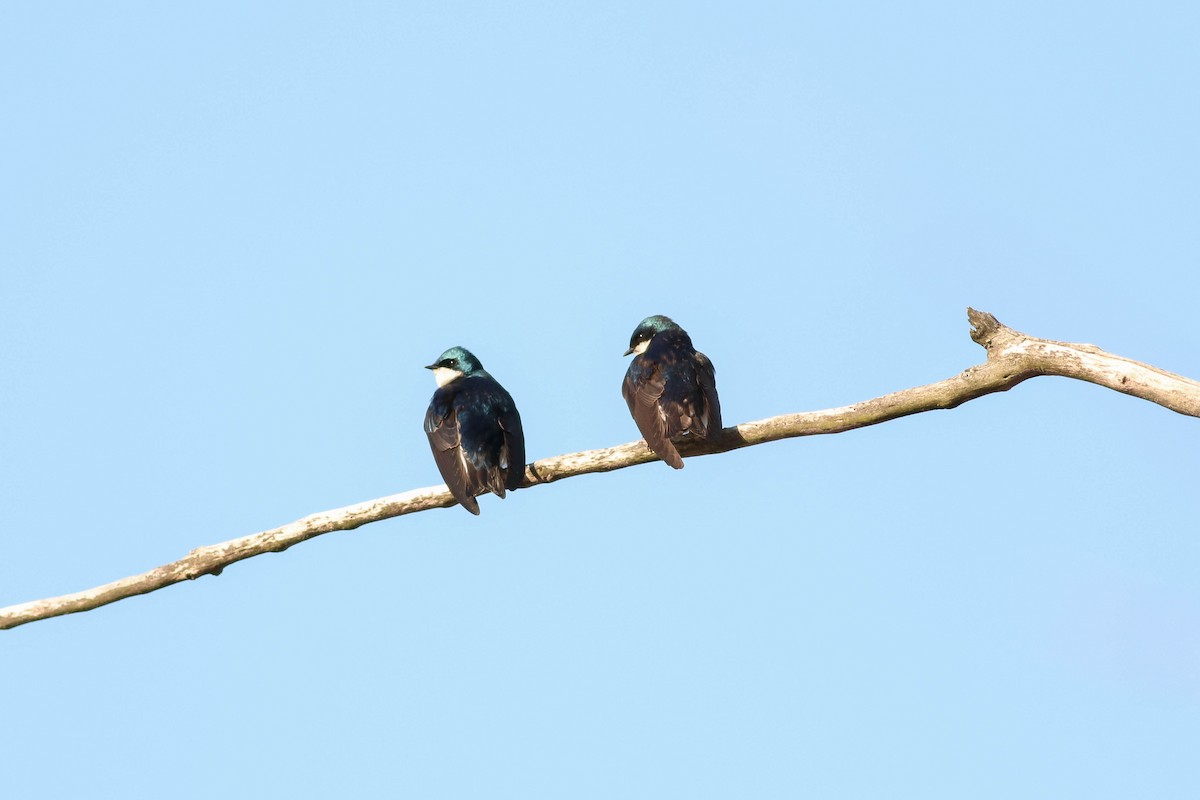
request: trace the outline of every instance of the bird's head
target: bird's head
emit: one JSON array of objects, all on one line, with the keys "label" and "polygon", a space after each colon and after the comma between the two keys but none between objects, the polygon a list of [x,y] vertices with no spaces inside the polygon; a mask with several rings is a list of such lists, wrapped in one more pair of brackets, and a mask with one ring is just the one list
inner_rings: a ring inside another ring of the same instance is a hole
[{"label": "bird's head", "polygon": [[464,348],[455,346],[447,350],[433,363],[425,367],[434,372],[434,376],[438,386],[444,386],[453,381],[465,376],[469,376],[483,371],[483,366],[471,352]]},{"label": "bird's head", "polygon": [[683,330],[673,320],[663,315],[652,315],[641,321],[631,336],[629,349],[623,355],[644,353],[653,337],[658,333],[669,330]]}]

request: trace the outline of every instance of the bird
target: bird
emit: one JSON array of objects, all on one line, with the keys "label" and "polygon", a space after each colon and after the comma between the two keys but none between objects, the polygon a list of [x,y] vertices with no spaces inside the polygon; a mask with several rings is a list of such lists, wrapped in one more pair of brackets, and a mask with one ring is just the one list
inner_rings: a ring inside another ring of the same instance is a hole
[{"label": "bird", "polygon": [[511,395],[486,371],[477,357],[465,348],[456,346],[447,350],[426,368],[432,370],[438,387],[433,395],[424,420],[424,426],[436,464],[451,494],[470,514],[479,515],[480,511],[476,496],[489,491],[504,499],[506,490],[516,489],[523,480],[525,461],[525,444],[521,419]]},{"label": "bird", "polygon": [[683,461],[671,440],[682,435],[708,439],[722,431],[721,414],[713,364],[706,356],[695,349],[688,333],[671,319],[662,315],[653,315],[642,320],[633,332],[626,355],[635,355],[623,380],[622,392],[634,420],[648,445],[662,460],[675,469],[683,469]]}]

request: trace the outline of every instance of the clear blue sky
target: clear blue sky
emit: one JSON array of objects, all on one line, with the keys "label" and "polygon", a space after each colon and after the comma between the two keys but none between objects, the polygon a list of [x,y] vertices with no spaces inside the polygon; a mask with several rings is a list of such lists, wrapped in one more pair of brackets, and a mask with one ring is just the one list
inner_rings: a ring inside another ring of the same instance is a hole
[{"label": "clear blue sky", "polygon": [[[951,376],[983,358],[967,331],[968,304],[1034,335],[1084,342],[1200,378],[1196,323],[1200,281],[1200,14],[1188,3],[571,4],[539,3],[8,3],[0,11],[0,514],[0,605],[88,588],[311,513],[440,482],[420,425],[434,383],[422,366],[451,344],[469,346],[517,398],[532,459],[637,439],[619,390],[630,331],[648,313],[673,315],[714,361],[727,423],[840,405]],[[841,435],[794,440],[691,461],[681,473],[653,464],[482,500],[482,517],[442,509],[329,536],[143,597],[0,634],[3,793],[13,798],[196,797],[613,797],[1194,798],[1200,790],[1200,422],[1085,383],[1043,378],[960,407]]]}]

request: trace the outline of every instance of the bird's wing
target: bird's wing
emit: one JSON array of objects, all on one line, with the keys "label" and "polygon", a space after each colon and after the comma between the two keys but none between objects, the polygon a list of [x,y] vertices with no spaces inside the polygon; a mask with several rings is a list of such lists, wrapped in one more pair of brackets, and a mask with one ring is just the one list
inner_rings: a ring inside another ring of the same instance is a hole
[{"label": "bird's wing", "polygon": [[702,437],[706,438],[712,433],[719,433],[723,427],[719,398],[717,393],[715,377],[715,370],[711,361],[702,353],[696,352],[700,385],[703,394],[705,407],[701,414]]},{"label": "bird's wing", "polygon": [[664,408],[660,403],[665,387],[665,383],[661,368],[655,364],[647,365],[637,356],[627,372],[622,388],[622,393],[638,428],[648,445],[662,460],[675,469],[683,468],[683,462],[676,449],[669,439],[671,434],[667,421],[668,417],[674,410]]},{"label": "bird's wing", "polygon": [[450,492],[467,510],[476,515],[480,513],[475,495],[481,488],[480,473],[467,459],[462,449],[457,414],[453,406],[439,409],[436,404],[431,404],[425,419],[425,428],[436,464]]},{"label": "bird's wing", "polygon": [[[508,489],[517,489],[523,479],[526,461],[524,436],[521,419],[514,403],[510,399],[499,419],[499,424],[503,432],[503,444],[500,465],[507,475],[503,486]],[[503,492],[497,492],[502,496]]]}]

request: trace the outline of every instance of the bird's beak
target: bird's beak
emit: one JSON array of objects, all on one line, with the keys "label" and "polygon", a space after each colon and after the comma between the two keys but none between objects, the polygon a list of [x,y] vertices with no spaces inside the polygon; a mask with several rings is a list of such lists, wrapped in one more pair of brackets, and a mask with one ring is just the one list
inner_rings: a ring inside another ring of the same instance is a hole
[{"label": "bird's beak", "polygon": [[427,369],[432,370],[436,369],[438,365],[434,364],[430,365],[428,365],[423,368]]},{"label": "bird's beak", "polygon": [[635,348],[631,347],[630,348],[626,350],[623,354],[623,356],[628,356],[635,352]]}]

